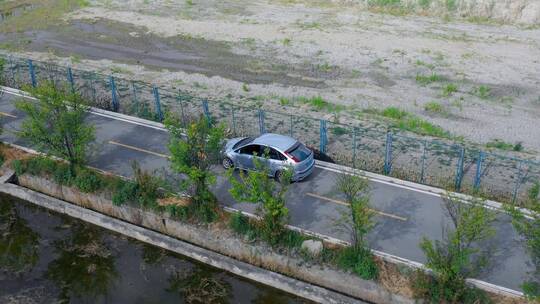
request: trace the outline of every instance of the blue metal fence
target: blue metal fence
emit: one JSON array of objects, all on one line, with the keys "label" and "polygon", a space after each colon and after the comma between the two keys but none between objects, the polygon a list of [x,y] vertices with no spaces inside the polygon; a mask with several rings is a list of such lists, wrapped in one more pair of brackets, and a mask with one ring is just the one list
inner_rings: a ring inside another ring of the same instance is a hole
[{"label": "blue metal fence", "polygon": [[0,56],[0,81],[5,85],[16,88],[22,88],[27,85],[37,86],[41,81],[51,81],[57,84],[63,83],[90,101],[93,106],[156,121],[162,121],[166,112],[176,112],[185,125],[193,118],[204,115],[212,122],[225,123],[231,136],[247,136],[271,132],[285,134],[299,138],[326,159],[349,166],[417,182],[459,191],[480,193],[501,201],[524,202],[532,186],[540,180],[540,163],[529,160],[514,158],[487,152],[471,146],[418,137],[406,136],[379,129],[363,127],[359,124],[346,124],[263,109],[255,109],[226,102],[211,101],[197,98],[180,90],[172,90],[142,82],[86,71],[10,56]]}]

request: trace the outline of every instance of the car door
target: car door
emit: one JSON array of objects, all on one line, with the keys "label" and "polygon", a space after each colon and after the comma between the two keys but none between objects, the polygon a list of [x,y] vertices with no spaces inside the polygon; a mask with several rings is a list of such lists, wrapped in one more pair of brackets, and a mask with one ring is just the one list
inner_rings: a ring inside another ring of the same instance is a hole
[{"label": "car door", "polygon": [[282,153],[273,148],[267,147],[265,151],[268,151],[268,163],[271,174],[274,175],[276,171],[283,170],[285,166],[285,162],[286,158]]},{"label": "car door", "polygon": [[251,170],[255,169],[254,166],[253,158],[259,156],[260,154],[260,145],[255,144],[251,144],[241,148],[236,152],[238,153],[237,160],[237,167],[247,170]]}]

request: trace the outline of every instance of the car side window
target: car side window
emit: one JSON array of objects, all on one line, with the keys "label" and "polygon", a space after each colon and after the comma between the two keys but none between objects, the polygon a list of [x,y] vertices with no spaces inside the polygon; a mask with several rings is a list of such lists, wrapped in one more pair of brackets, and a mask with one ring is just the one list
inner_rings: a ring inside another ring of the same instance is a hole
[{"label": "car side window", "polygon": [[258,156],[260,153],[260,146],[258,145],[247,145],[249,146],[242,147],[239,152],[240,152],[240,154],[254,155],[254,154]]},{"label": "car side window", "polygon": [[270,148],[269,155],[270,159],[274,160],[278,160],[282,161],[285,160],[285,157],[278,151],[272,148]]}]

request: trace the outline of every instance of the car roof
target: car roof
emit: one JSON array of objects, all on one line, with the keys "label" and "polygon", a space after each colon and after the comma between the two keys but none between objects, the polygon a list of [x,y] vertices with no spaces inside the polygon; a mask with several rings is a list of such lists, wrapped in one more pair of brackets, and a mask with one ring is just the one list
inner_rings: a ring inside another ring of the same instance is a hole
[{"label": "car roof", "polygon": [[286,151],[296,144],[297,140],[291,137],[278,134],[266,133],[256,138],[255,138],[252,144],[258,144],[263,145],[270,146],[282,151]]}]

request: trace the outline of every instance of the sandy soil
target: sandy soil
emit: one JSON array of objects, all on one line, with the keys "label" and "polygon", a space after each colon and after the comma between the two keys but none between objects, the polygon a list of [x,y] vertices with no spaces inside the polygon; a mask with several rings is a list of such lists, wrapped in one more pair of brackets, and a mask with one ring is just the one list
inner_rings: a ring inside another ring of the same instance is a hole
[{"label": "sandy soil", "polygon": [[[92,6],[75,12],[65,17],[68,25],[41,31],[0,35],[0,41],[14,40],[25,34],[31,40],[23,50],[39,57],[80,56],[77,64],[107,70],[158,83],[172,83],[179,88],[186,88],[198,95],[239,101],[254,100],[278,107],[280,99],[319,95],[333,103],[346,105],[349,110],[338,119],[352,119],[351,113],[372,107],[381,109],[390,106],[397,106],[439,125],[453,134],[482,144],[497,138],[510,143],[523,142],[525,149],[531,151],[540,150],[540,28],[507,25],[479,24],[415,16],[397,16],[369,13],[362,6],[327,3],[306,5],[298,1],[233,0],[221,1],[147,1],[139,0],[111,1],[92,1]],[[439,80],[425,85],[417,81],[417,75],[427,75],[438,74]],[[426,110],[425,105],[430,102],[440,103],[443,110],[436,112]],[[449,84],[454,84],[458,91],[447,94],[444,89]],[[487,90],[487,94],[478,94],[481,87]],[[328,113],[319,113],[324,117],[334,117]]]}]

